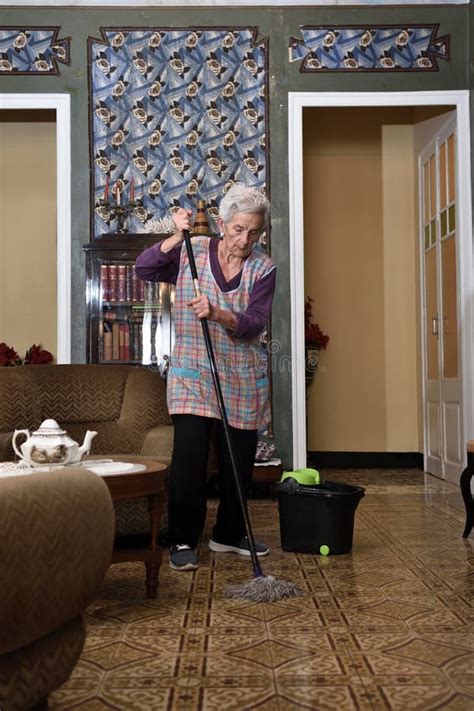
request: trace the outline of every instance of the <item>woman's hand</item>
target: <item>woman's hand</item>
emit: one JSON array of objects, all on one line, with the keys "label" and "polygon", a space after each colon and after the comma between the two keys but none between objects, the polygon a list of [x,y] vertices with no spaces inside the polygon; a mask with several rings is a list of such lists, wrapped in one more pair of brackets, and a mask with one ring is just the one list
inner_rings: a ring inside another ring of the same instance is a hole
[{"label": "woman's hand", "polygon": [[209,320],[213,320],[214,312],[214,308],[211,303],[208,297],[204,295],[195,298],[188,303],[188,304],[193,310],[197,318],[201,319],[205,318]]},{"label": "woman's hand", "polygon": [[180,208],[173,214],[172,218],[175,225],[175,230],[174,234],[160,242],[160,248],[163,253],[167,253],[179,245],[184,241],[184,235],[183,230],[191,230],[191,223],[192,211]]},{"label": "woman's hand", "polygon": [[184,238],[183,234],[183,230],[188,230],[188,231],[192,229],[191,218],[193,214],[191,210],[187,210],[183,208],[179,208],[173,215],[172,218],[176,228],[175,235],[180,237],[182,242]]},{"label": "woman's hand", "polygon": [[213,306],[208,297],[203,294],[187,303],[192,308],[197,318],[215,321],[229,331],[234,331],[237,325],[237,317],[231,310],[224,310],[216,306]]}]

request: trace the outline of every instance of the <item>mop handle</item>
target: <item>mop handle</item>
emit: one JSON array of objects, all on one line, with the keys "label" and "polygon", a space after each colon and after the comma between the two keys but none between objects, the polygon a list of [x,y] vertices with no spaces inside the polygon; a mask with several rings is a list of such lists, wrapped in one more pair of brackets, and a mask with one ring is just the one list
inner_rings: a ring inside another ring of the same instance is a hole
[{"label": "mop handle", "polygon": [[[201,322],[207,352],[214,386],[216,394],[230,460],[233,475],[244,520],[246,532],[249,542],[249,546],[255,577],[264,577],[263,572],[258,560],[255,546],[255,542],[240,479],[238,472],[232,443],[230,433],[229,425],[217,368],[207,319],[203,318]],[[201,296],[197,271],[190,236],[188,230],[183,230],[184,237],[196,296]]]}]

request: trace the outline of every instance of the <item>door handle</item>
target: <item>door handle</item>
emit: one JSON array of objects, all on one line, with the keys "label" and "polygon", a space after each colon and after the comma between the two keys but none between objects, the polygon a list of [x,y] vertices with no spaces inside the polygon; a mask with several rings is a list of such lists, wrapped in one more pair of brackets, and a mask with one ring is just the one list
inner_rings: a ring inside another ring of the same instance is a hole
[{"label": "door handle", "polygon": [[438,320],[438,316],[437,315],[433,317],[432,318],[432,332],[431,332],[433,336],[439,336]]}]

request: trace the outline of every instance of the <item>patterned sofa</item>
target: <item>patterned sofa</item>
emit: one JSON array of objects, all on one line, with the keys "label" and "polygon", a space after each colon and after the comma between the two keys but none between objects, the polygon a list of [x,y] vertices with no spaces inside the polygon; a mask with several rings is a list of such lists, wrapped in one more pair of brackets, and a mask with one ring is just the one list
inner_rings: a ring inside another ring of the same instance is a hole
[{"label": "patterned sofa", "polygon": [[2,524],[0,548],[0,708],[4,711],[22,711],[43,705],[49,694],[68,679],[82,650],[85,634],[82,612],[95,596],[110,563],[114,531],[114,519],[112,503],[106,486],[98,476],[81,468],[72,468],[58,473],[38,473],[33,476],[12,476],[0,478],[0,520]]},{"label": "patterned sofa", "polygon": [[[137,454],[151,457],[167,464],[171,461],[173,442],[173,428],[166,404],[166,388],[159,374],[146,368],[132,366],[80,365],[34,365],[0,368],[0,462],[14,459],[11,441],[14,429],[35,430],[45,418],[54,418],[77,441],[82,442],[87,428],[99,433],[92,441],[91,454]],[[146,500],[119,502],[116,506],[116,535],[142,533],[148,531],[148,518]]]}]

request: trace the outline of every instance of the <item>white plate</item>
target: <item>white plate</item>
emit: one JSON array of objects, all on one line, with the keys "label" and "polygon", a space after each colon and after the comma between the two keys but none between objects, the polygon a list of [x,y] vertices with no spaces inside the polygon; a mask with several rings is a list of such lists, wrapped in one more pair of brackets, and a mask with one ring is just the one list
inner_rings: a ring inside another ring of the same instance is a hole
[{"label": "white plate", "polygon": [[[109,476],[118,475],[126,473],[136,473],[146,471],[146,465],[142,464],[125,462],[101,462],[94,464],[94,460],[80,462],[83,467],[101,476]],[[42,467],[27,467],[12,463],[0,463],[0,478],[28,475],[52,471],[59,471],[70,467],[61,465],[46,465]],[[70,466],[78,466],[77,464]]]},{"label": "white plate", "polygon": [[119,462],[106,463],[94,465],[92,460],[90,463],[84,464],[85,468],[101,476],[109,476],[118,475],[126,473],[136,473],[146,471],[146,465],[142,464]]}]

